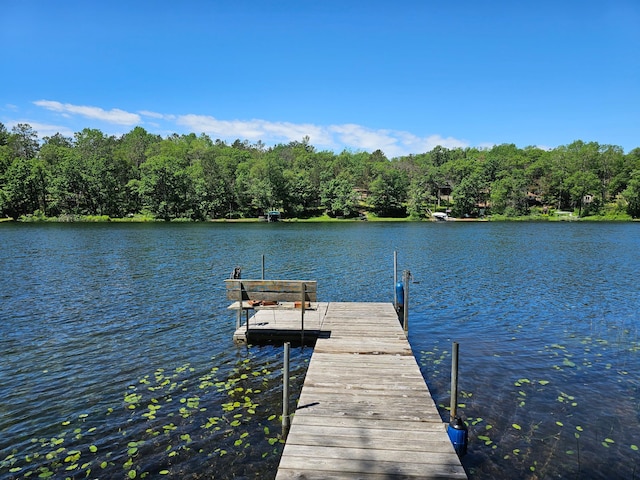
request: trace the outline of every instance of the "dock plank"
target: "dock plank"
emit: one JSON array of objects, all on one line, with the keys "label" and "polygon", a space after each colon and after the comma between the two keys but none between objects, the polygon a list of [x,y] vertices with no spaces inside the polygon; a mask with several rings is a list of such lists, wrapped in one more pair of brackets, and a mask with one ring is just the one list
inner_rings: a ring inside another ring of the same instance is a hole
[{"label": "dock plank", "polygon": [[320,323],[323,335],[317,340],[276,476],[277,480],[302,479],[466,479],[466,474],[452,446],[441,418],[392,306],[385,303],[331,303],[322,308],[325,313]]},{"label": "dock plank", "polygon": [[[359,478],[412,479],[467,479],[466,474],[461,466],[454,464],[447,456],[435,457],[424,457],[427,462],[414,463],[408,460],[397,461],[398,452],[393,452],[396,458],[386,461],[373,455],[369,455],[365,458],[352,457],[348,458],[323,457],[324,451],[320,451],[312,456],[298,456],[291,454],[284,456],[277,476],[277,480],[288,479],[322,479],[333,478],[350,479]],[[439,459],[443,463],[437,463]]]},{"label": "dock plank", "polygon": [[297,425],[314,426],[325,426],[329,424],[334,426],[347,428],[356,431],[360,429],[382,429],[391,431],[396,430],[401,430],[406,431],[415,428],[426,431],[440,432],[445,426],[440,422],[421,422],[417,421],[411,422],[403,422],[401,425],[398,421],[375,418],[356,418],[336,415],[323,417],[315,416],[297,416],[296,421]]}]

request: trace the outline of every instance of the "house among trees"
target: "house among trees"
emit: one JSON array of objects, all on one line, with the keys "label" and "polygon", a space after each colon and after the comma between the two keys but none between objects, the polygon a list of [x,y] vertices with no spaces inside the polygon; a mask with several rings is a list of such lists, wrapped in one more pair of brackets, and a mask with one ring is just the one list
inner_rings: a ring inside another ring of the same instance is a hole
[{"label": "house among trees", "polygon": [[543,205],[542,198],[539,194],[532,192],[528,191],[530,192],[527,192],[527,199],[529,206],[539,206]]},{"label": "house among trees", "polygon": [[361,202],[365,202],[369,196],[369,190],[365,188],[355,187],[353,190],[357,196],[357,201]]},{"label": "house among trees", "polygon": [[437,186],[437,206],[440,207],[441,205],[441,201],[445,201],[449,204],[452,200],[451,196],[453,189],[448,182]]}]

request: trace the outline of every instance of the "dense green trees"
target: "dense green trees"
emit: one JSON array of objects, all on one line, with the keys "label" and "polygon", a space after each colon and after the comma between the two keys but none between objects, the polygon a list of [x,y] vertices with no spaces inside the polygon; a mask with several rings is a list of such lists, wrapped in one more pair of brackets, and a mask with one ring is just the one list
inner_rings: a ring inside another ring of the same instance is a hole
[{"label": "dense green trees", "polygon": [[632,174],[632,178],[629,180],[627,188],[622,193],[622,195],[626,201],[628,213],[635,218],[640,218],[640,170],[635,170]]},{"label": "dense green trees", "polygon": [[428,152],[388,160],[380,149],[372,153],[344,151],[339,153],[315,150],[308,138],[267,148],[260,142],[254,144],[238,140],[231,144],[202,135],[173,135],[163,138],[138,127],[120,137],[109,136],[96,129],[84,129],[69,139],[59,134],[41,139],[29,124],[18,124],[9,131],[0,123],[0,213],[1,217],[94,215],[118,217],[142,213],[161,219],[190,218],[196,220],[223,218],[256,217],[274,208],[291,218],[325,214],[350,218],[365,210],[379,216],[425,218],[435,209],[450,209],[456,216],[473,216],[484,213],[520,216],[552,209],[575,211],[579,215],[592,215],[615,210],[640,218],[640,148],[625,154],[620,147],[580,141],[550,150],[504,144],[487,149],[467,148],[448,149],[439,146]]}]

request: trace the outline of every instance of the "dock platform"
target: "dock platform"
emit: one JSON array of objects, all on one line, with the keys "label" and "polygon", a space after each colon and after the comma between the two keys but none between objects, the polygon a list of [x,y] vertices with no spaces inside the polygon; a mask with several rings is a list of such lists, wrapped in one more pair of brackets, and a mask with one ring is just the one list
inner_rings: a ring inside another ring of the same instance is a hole
[{"label": "dock platform", "polygon": [[[276,475],[276,480],[311,479],[467,479],[466,474],[449,439],[446,428],[438,412],[392,305],[385,303],[331,303],[318,304],[305,315],[305,334],[311,335],[311,329],[319,334],[309,365],[302,390]],[[289,322],[296,335],[300,333],[300,312],[292,310],[289,320],[284,320],[288,312],[261,310],[256,312],[250,331],[262,328],[283,326]]]},{"label": "dock platform", "polygon": [[[327,330],[323,327],[327,310],[329,304],[325,302],[313,302],[305,309],[304,322],[301,318],[301,309],[292,302],[288,304],[283,302],[273,306],[243,307],[249,311],[253,310],[253,314],[249,316],[245,322],[235,330],[233,337],[234,342],[238,344],[263,343],[271,341],[287,341],[298,342],[305,337],[309,343],[314,343],[316,339],[328,334]],[[235,303],[228,308],[234,310],[238,310]]]}]

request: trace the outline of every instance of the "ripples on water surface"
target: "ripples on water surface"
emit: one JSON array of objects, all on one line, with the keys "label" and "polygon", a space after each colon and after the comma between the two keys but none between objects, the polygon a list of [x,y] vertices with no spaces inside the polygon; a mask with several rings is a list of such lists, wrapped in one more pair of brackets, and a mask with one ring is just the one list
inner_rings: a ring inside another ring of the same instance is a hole
[{"label": "ripples on water surface", "polygon": [[[267,278],[317,279],[320,299],[334,301],[392,301],[393,251],[398,250],[400,269],[412,270],[410,341],[434,396],[446,418],[451,341],[460,342],[460,410],[470,425],[470,448],[464,462],[471,478],[634,478],[639,464],[640,447],[638,386],[639,346],[637,314],[640,302],[636,280],[640,242],[637,224],[473,224],[361,224],[341,224],[0,225],[0,301],[0,479],[35,477],[112,478],[144,477],[191,478],[273,478],[279,459],[281,347],[238,348],[231,341],[235,318],[227,311],[223,281],[236,265],[243,265],[243,278],[261,276],[261,254],[265,254]],[[294,388],[300,389],[311,349],[293,349]]]}]

